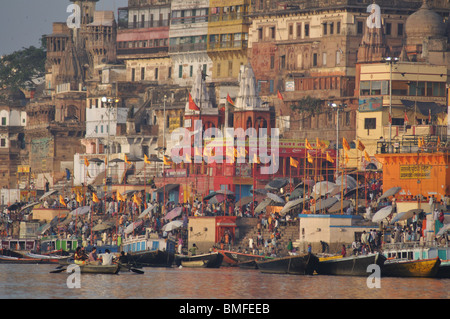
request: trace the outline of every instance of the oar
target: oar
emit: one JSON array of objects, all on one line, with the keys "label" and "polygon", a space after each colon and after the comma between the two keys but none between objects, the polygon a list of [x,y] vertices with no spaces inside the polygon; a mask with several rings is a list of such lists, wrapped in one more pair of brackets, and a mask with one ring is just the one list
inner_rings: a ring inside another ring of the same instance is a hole
[{"label": "oar", "polygon": [[118,263],[119,266],[122,267],[126,268],[138,274],[144,274],[144,271],[139,270],[126,265],[121,263]]},{"label": "oar", "polygon": [[66,268],[61,268],[63,269],[57,269],[53,271],[49,272],[52,273],[60,273],[67,270]]}]

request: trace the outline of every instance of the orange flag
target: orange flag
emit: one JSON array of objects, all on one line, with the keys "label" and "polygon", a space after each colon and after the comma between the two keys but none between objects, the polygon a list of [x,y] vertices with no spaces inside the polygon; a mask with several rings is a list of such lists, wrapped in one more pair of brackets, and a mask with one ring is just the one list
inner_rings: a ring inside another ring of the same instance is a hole
[{"label": "orange flag", "polygon": [[370,157],[366,151],[364,151],[364,155],[365,159],[367,162],[371,162],[371,161]]},{"label": "orange flag", "polygon": [[311,145],[305,137],[305,148],[309,150],[312,150],[313,149]]},{"label": "orange flag", "polygon": [[357,149],[361,151],[364,151],[365,149],[365,147],[363,143],[362,142],[358,140],[357,145]]},{"label": "orange flag", "polygon": [[310,156],[309,152],[307,152],[307,159],[309,163],[313,163],[313,159],[311,155]]},{"label": "orange flag", "polygon": [[230,105],[235,106],[234,102],[233,101],[229,95],[228,93],[227,95],[227,101]]},{"label": "orange flag", "polygon": [[290,158],[290,165],[297,168],[299,164],[299,163],[298,161],[291,157]]},{"label": "orange flag", "polygon": [[148,157],[146,157],[148,156],[144,154],[144,162],[147,164],[151,164],[151,162],[150,162]]},{"label": "orange flag", "polygon": [[282,100],[283,102],[284,100],[284,99],[280,91],[278,89],[277,94],[278,99]]},{"label": "orange flag", "polygon": [[84,163],[86,167],[89,167],[90,164],[87,158],[85,156],[84,160]]},{"label": "orange flag", "polygon": [[93,193],[92,199],[95,203],[99,203],[100,201],[96,194],[97,193]]},{"label": "orange flag", "polygon": [[344,136],[343,141],[343,148],[347,151],[351,150],[350,149],[350,146],[346,139],[345,138]]},{"label": "orange flag", "polygon": [[331,163],[334,163],[334,161],[331,157],[327,151],[326,154],[326,160]]},{"label": "orange flag", "polygon": [[66,207],[67,207],[67,205],[63,197],[62,196],[61,194],[59,197],[59,200],[61,204],[62,205]]},{"label": "orange flag", "polygon": [[199,107],[197,106],[192,97],[190,93],[189,94],[189,109],[192,110],[196,111],[200,111]]}]

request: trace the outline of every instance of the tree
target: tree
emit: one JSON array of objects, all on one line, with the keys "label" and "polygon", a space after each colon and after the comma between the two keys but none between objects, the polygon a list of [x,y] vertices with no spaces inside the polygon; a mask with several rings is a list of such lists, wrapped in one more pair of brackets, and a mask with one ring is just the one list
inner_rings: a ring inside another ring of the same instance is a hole
[{"label": "tree", "polygon": [[301,113],[308,113],[311,115],[319,114],[323,105],[323,100],[316,98],[312,97],[308,95],[308,96],[301,99],[295,104],[294,103],[291,107],[292,110],[297,111]]},{"label": "tree", "polygon": [[16,90],[29,88],[34,86],[33,80],[41,77],[45,75],[45,69],[46,53],[43,47],[37,48],[33,46],[28,47],[8,55],[6,55],[0,58],[0,89],[7,89],[11,91],[16,91]]}]

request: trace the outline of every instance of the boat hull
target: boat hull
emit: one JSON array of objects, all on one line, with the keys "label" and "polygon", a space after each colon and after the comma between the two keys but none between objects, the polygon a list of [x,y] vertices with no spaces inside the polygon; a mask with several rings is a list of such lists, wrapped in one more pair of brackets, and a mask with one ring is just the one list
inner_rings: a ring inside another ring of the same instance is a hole
[{"label": "boat hull", "polygon": [[118,265],[79,265],[80,267],[80,272],[84,274],[116,274],[120,271],[120,266]]},{"label": "boat hull", "polygon": [[154,250],[155,251],[150,251],[128,252],[129,265],[130,264],[136,267],[172,267],[173,263],[174,263],[175,255],[166,251]]},{"label": "boat hull", "polygon": [[46,260],[30,258],[22,258],[6,256],[0,256],[0,264],[45,264],[50,263]]},{"label": "boat hull", "polygon": [[240,263],[244,263],[252,261],[261,261],[267,258],[265,256],[249,254],[223,250],[214,250],[217,252],[223,255],[223,261],[222,265],[225,266],[239,266]]},{"label": "boat hull", "polygon": [[366,276],[370,273],[367,270],[368,266],[371,265],[376,264],[381,267],[386,259],[383,255],[377,253],[366,255],[345,257],[339,258],[326,258],[319,262],[317,269],[317,273],[321,275],[361,276]]},{"label": "boat hull", "polygon": [[178,266],[197,268],[220,268],[224,259],[223,255],[217,252],[212,253],[193,256],[175,255],[175,265]]},{"label": "boat hull", "polygon": [[262,261],[256,261],[259,270],[263,273],[285,274],[304,275],[313,275],[314,271],[319,263],[319,259],[315,255],[311,254],[307,254],[303,255],[297,255],[271,259]]},{"label": "boat hull", "polygon": [[441,265],[440,263],[439,269],[436,275],[436,277],[441,278],[450,278],[450,260],[442,261],[441,259]]},{"label": "boat hull", "polygon": [[384,264],[381,272],[382,276],[391,277],[436,277],[440,267],[441,260],[438,258],[434,259],[411,260],[405,261],[390,261]]}]

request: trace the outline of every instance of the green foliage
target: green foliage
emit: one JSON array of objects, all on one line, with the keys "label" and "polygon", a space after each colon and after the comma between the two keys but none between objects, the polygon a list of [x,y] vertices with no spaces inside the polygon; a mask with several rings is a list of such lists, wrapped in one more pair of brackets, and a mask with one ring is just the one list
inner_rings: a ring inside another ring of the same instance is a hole
[{"label": "green foliage", "polygon": [[324,101],[320,99],[312,97],[308,95],[308,96],[301,99],[297,101],[297,103],[292,105],[291,108],[292,110],[297,111],[301,113],[309,113],[310,115],[314,115],[320,113],[321,110],[323,105]]},{"label": "green foliage", "polygon": [[41,77],[45,75],[45,69],[46,53],[43,48],[37,48],[33,46],[28,47],[8,55],[1,57],[0,62],[0,89],[8,89],[14,91],[20,89],[24,89],[34,85],[33,84],[32,80]]}]

